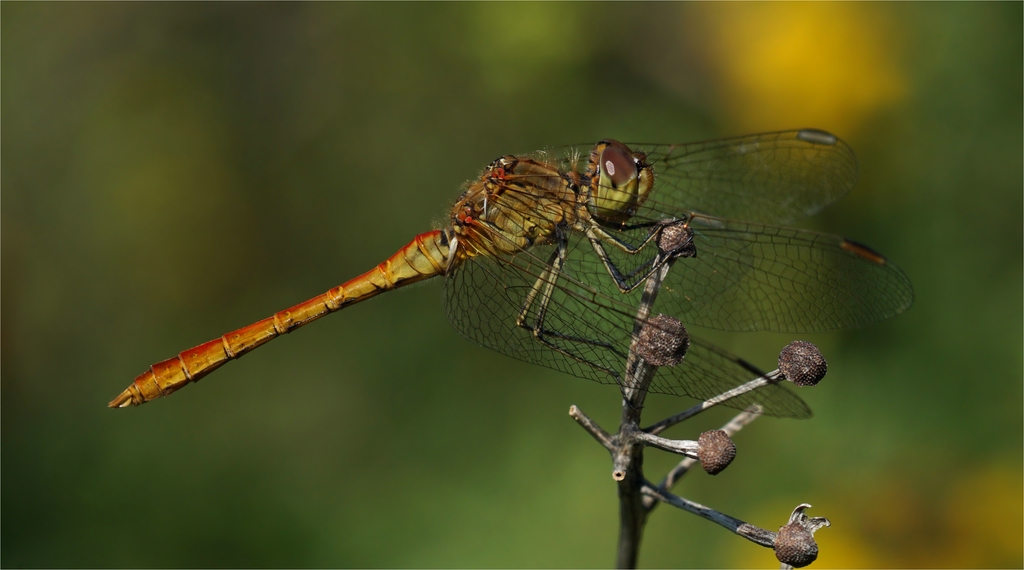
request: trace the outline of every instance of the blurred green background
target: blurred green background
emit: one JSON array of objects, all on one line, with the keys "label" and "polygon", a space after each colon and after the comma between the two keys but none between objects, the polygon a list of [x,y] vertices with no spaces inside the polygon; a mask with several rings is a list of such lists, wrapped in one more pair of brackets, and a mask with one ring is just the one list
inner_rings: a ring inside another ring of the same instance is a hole
[{"label": "blurred green background", "polygon": [[[1022,4],[90,4],[2,3],[2,565],[7,567],[606,566],[613,564],[618,508],[607,454],[566,416],[574,403],[611,429],[618,421],[617,390],[509,359],[463,341],[446,322],[436,281],[363,303],[267,346],[168,399],[121,412],[105,405],[150,364],[324,291],[372,267],[416,234],[439,224],[464,183],[498,155],[603,139],[680,142],[811,125],[838,133],[858,152],[862,178],[853,193],[804,226],[839,233],[880,249],[907,272],[916,287],[916,304],[900,318],[859,330],[810,335],[829,359],[830,377],[805,396],[817,414],[811,421],[759,420],[738,435],[739,460],[715,479],[694,471],[677,489],[680,494],[760,526],[777,529],[799,501],[834,523],[819,533],[819,567],[1022,566],[1022,551],[1022,105]],[[689,514],[662,507],[651,517],[641,555],[643,566],[778,566],[771,553]],[[768,368],[792,335],[714,335],[727,347]],[[732,414],[718,410],[668,433],[684,439],[720,425]],[[645,418],[652,422],[689,404],[678,398],[651,396]],[[675,460],[649,451],[646,472],[658,479]]]}]

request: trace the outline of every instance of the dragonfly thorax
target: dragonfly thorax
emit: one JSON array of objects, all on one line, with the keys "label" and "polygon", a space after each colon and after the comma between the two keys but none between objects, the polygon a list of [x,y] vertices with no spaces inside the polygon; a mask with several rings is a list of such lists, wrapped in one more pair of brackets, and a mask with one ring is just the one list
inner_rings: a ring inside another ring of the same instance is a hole
[{"label": "dragonfly thorax", "polygon": [[590,196],[587,203],[588,210],[599,221],[615,224],[621,224],[631,218],[646,199],[652,188],[654,179],[652,166],[646,162],[646,154],[632,152],[624,143],[609,139],[599,142],[591,152],[588,171],[588,177],[590,181]]},{"label": "dragonfly thorax", "polygon": [[577,216],[578,173],[561,171],[556,165],[539,160],[508,155],[495,160],[459,199],[452,211],[452,225],[460,240],[472,249],[494,253],[513,252],[541,243],[550,243],[562,228],[575,223]]}]

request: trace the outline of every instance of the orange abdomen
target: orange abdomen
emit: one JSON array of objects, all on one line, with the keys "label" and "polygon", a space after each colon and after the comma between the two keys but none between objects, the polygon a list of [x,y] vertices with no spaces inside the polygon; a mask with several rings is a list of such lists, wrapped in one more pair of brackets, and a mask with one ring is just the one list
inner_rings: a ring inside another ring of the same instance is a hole
[{"label": "orange abdomen", "polygon": [[443,232],[436,230],[418,236],[388,259],[371,270],[314,298],[277,313],[272,316],[185,351],[176,356],[153,365],[108,405],[117,408],[141,404],[176,391],[188,383],[197,381],[230,360],[236,359],[274,338],[330,313],[389,290],[443,274],[448,261],[449,243]]}]

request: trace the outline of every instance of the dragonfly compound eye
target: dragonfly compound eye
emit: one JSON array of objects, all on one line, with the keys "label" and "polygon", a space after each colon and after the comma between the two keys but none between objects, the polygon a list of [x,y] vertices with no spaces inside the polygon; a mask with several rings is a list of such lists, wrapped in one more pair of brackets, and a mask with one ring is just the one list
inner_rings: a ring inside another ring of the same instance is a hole
[{"label": "dragonfly compound eye", "polygon": [[592,189],[590,212],[599,219],[610,222],[619,223],[626,221],[635,213],[637,207],[642,203],[650,189],[652,179],[649,170],[627,146],[617,141],[610,140],[599,143],[596,164],[592,163],[592,180],[596,180],[596,184]]},{"label": "dragonfly compound eye", "polygon": [[602,186],[606,185],[614,189],[622,189],[627,191],[635,187],[637,176],[637,168],[627,147],[610,144],[602,151],[600,161]]}]

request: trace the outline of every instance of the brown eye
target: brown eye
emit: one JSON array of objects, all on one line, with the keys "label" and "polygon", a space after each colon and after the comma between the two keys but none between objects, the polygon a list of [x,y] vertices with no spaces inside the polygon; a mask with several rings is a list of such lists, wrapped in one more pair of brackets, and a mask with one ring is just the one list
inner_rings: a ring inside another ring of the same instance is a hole
[{"label": "brown eye", "polygon": [[637,168],[629,151],[625,146],[618,142],[618,145],[610,144],[603,149],[600,160],[600,166],[603,173],[615,188],[619,188],[637,177]]}]

